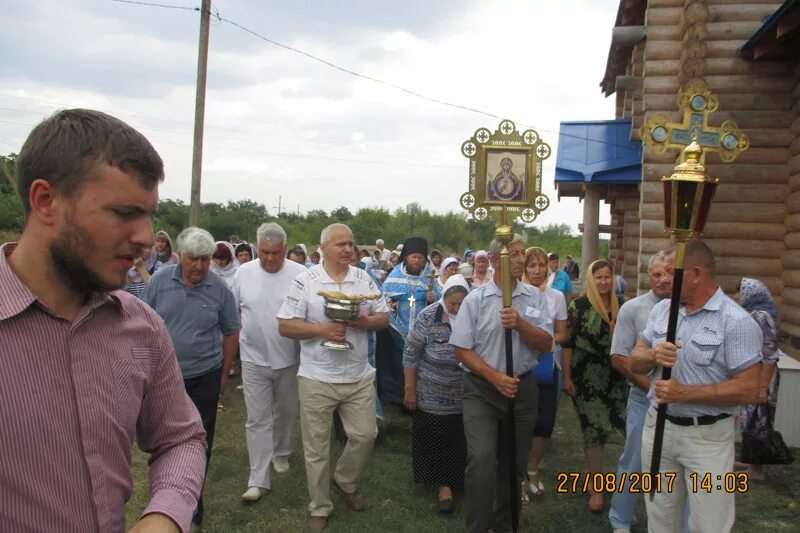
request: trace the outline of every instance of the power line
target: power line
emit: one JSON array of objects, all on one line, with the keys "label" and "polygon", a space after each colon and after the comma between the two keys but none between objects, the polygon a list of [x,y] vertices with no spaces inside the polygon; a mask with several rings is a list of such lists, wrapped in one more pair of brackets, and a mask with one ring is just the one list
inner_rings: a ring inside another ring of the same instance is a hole
[{"label": "power line", "polygon": [[[341,158],[302,153],[276,152],[271,152],[260,150],[249,150],[216,146],[208,146],[209,150],[255,154],[259,155],[277,157],[324,160],[330,161],[367,164],[396,165],[399,163],[372,159],[357,159]],[[406,166],[429,168],[446,168],[455,169],[464,167],[453,165],[442,165],[410,162],[404,161],[401,165]],[[180,143],[158,139],[153,139],[156,144],[166,144],[191,148],[191,144]],[[33,127],[36,125],[19,122],[0,119],[0,123],[4,123],[29,127]],[[141,129],[151,129],[145,126]]]},{"label": "power line", "polygon": [[[354,71],[300,49],[279,42],[265,36],[241,24],[220,15],[218,10],[214,9],[214,15],[219,21],[226,22],[255,37],[273,45],[306,57],[342,72],[386,86],[424,100],[441,105],[478,114],[500,120],[505,120],[501,116],[475,108],[454,103],[428,96],[405,87]],[[572,134],[563,133],[522,123],[517,123],[526,128],[530,128],[560,137],[573,138],[613,146],[619,149],[635,151],[631,146],[598,139],[593,139]],[[131,0],[113,0],[111,1],[134,3],[158,7],[162,5],[140,2],[135,2]]]},{"label": "power line", "polygon": [[[207,135],[206,138],[238,143],[254,144],[262,147],[264,143],[254,140],[233,138],[214,135]],[[272,152],[230,149],[218,147],[212,148],[231,151],[277,156],[281,155],[295,157],[312,157],[306,154],[279,154]],[[185,135],[189,132],[183,131],[157,128],[145,125],[139,127],[139,129],[174,134]],[[366,155],[378,157],[408,157],[408,153],[368,153]],[[9,111],[30,114],[39,116],[41,114],[35,111],[3,107],[0,107],[0,111]],[[421,163],[416,165],[433,168],[454,168],[453,166]],[[0,122],[18,125],[33,127],[35,125],[1,119]],[[361,161],[352,159],[328,157],[328,159],[334,161]],[[163,144],[172,144],[178,146],[190,146],[185,144],[168,141],[158,141]],[[306,139],[294,137],[286,137],[289,139],[312,143],[315,141]],[[318,141],[321,142],[327,142],[343,146],[353,147],[353,144],[343,143],[336,143],[332,141]],[[438,152],[413,149],[416,152],[424,152],[439,155]],[[288,144],[291,148],[298,148],[298,145]],[[280,139],[276,142],[271,145],[281,145]],[[379,163],[381,161],[363,161],[367,162]],[[393,163],[385,160],[385,164],[395,164]],[[261,133],[265,135],[280,135],[278,134],[273,134]]]},{"label": "power line", "polygon": [[[285,139],[300,141],[304,143],[319,144],[327,144],[339,146],[353,147],[353,143],[342,142],[324,139],[312,139],[284,134],[285,133],[273,133],[254,130],[249,130],[210,125],[205,125],[206,129],[213,129],[249,135],[260,135],[270,137],[279,137],[278,141]],[[133,117],[170,123],[192,127],[192,123],[190,122],[125,112],[119,117]],[[0,97],[16,98],[36,102],[40,102],[58,108],[63,108],[70,107],[70,104],[56,102],[45,100],[0,93]],[[11,108],[7,107],[0,107],[0,110],[23,113],[40,115],[40,113],[24,109]],[[427,153],[439,155],[440,152],[418,148],[414,148],[414,152]],[[181,131],[171,130],[162,130],[152,127],[148,128],[154,131],[162,131],[170,133],[186,133]],[[258,141],[250,141],[245,139],[239,140],[236,141],[258,144]],[[408,154],[387,154],[405,157]],[[228,138],[209,136],[210,138],[225,139],[230,140]]]},{"label": "power line", "polygon": [[145,2],[130,0],[113,0],[111,1],[122,3],[141,5],[145,6],[166,8],[184,10],[196,11],[200,12],[200,8],[194,7],[189,7],[173,5],[156,3]]}]

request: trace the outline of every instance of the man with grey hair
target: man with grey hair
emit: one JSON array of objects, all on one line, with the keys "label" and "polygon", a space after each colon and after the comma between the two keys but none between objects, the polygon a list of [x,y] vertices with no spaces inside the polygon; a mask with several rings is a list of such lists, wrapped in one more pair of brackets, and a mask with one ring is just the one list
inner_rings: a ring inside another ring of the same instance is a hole
[{"label": "man with grey hair", "polygon": [[298,409],[297,373],[299,364],[299,345],[297,341],[280,336],[277,314],[292,282],[301,273],[306,271],[305,267],[286,258],[287,236],[283,228],[275,223],[264,223],[257,230],[257,259],[240,266],[234,277],[232,290],[238,303],[242,322],[240,337],[243,389],[247,413],[246,434],[250,471],[247,490],[240,498],[246,502],[258,501],[270,488],[270,462],[278,473],[288,472],[292,445],[292,432]]},{"label": "man with grey hair", "polygon": [[[180,263],[163,267],[150,279],[142,299],[155,310],[164,321],[174,344],[186,391],[198,410],[206,433],[206,473],[210,460],[214,436],[218,402],[224,394],[230,370],[238,344],[240,321],[234,296],[223,279],[209,270],[211,258],[216,248],[214,238],[206,230],[189,226],[176,237]],[[194,529],[199,529],[204,514],[202,494],[192,521]]]},{"label": "man with grey hair", "polygon": [[385,264],[389,259],[390,255],[390,251],[385,248],[385,244],[383,239],[377,239],[375,244],[377,250],[379,250],[381,255],[379,260]]},{"label": "man with grey hair", "polygon": [[627,479],[624,490],[615,491],[612,496],[609,520],[615,533],[629,533],[631,524],[635,522],[635,511],[637,503],[641,498],[641,494],[629,491],[631,473],[641,473],[641,449],[643,426],[649,403],[646,397],[650,388],[652,376],[633,373],[630,367],[630,354],[646,324],[651,310],[660,301],[670,296],[672,283],[671,266],[675,256],[660,250],[650,258],[648,264],[648,277],[650,289],[647,293],[627,301],[619,310],[613,335],[610,353],[613,367],[630,381],[630,390],[627,405],[626,428],[626,440],[624,449],[618,463],[617,480]]},{"label": "man with grey hair", "polygon": [[[300,341],[301,346],[298,379],[301,426],[309,494],[310,527],[315,530],[323,530],[333,510],[330,489],[331,477],[352,510],[363,511],[367,505],[359,488],[360,476],[372,450],[377,433],[375,410],[375,370],[368,362],[368,332],[384,328],[388,323],[388,308],[384,299],[368,300],[361,304],[359,318],[348,323],[334,322],[326,316],[324,299],[318,291],[333,291],[353,295],[366,295],[379,293],[374,282],[365,271],[350,265],[354,250],[352,231],[344,224],[332,224],[323,229],[320,239],[325,261],[298,275],[293,282],[278,314],[280,335]],[[338,409],[348,440],[332,474],[330,466],[330,439],[334,408]],[[336,350],[320,344],[326,340],[338,342],[347,341],[353,346],[348,350]]]},{"label": "man with grey hair", "polygon": [[[522,487],[528,454],[531,446],[537,411],[538,389],[531,372],[540,354],[549,351],[552,343],[553,323],[545,297],[539,290],[520,281],[524,270],[524,244],[520,235],[515,235],[508,247],[512,293],[512,307],[502,307],[502,280],[500,264],[501,243],[496,240],[491,243],[489,254],[494,273],[489,282],[475,289],[464,299],[452,329],[450,342],[455,348],[455,355],[466,371],[463,378],[463,418],[468,451],[465,479],[465,513],[468,533],[485,533],[490,527],[495,531],[511,531],[511,502],[509,498],[509,460],[516,464],[516,487]],[[516,458],[508,458],[507,421],[509,397],[515,399]],[[514,366],[512,378],[506,375],[504,330],[512,329],[512,343]]]}]

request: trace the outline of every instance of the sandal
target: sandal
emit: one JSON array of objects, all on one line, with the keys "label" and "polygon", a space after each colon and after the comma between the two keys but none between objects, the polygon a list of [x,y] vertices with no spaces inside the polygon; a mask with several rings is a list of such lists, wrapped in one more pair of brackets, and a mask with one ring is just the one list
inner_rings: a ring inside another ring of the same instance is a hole
[{"label": "sandal", "polygon": [[[544,487],[538,475],[538,469],[533,471],[527,471],[529,481],[528,485],[528,489],[532,496],[536,497],[541,496],[544,492]],[[535,482],[531,481],[532,478],[536,480]]]},{"label": "sandal", "polygon": [[218,402],[217,407],[217,411],[220,412],[224,411],[224,404],[223,406],[222,402]]},{"label": "sandal", "polygon": [[527,493],[527,490],[526,486],[527,484],[524,480],[521,485],[521,506],[525,506],[529,505],[530,501],[530,500]]}]

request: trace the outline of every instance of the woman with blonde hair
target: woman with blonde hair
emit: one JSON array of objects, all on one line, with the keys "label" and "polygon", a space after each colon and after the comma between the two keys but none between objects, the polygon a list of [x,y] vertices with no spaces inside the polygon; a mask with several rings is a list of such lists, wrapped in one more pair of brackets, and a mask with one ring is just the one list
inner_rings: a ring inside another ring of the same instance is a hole
[{"label": "woman with blonde hair", "polygon": [[524,262],[523,282],[538,288],[545,297],[549,310],[554,322],[553,350],[540,356],[539,363],[534,369],[534,375],[537,380],[539,394],[537,408],[537,416],[533,434],[533,439],[528,461],[528,487],[523,486],[522,495],[523,504],[527,503],[527,488],[533,496],[540,496],[545,490],[539,475],[538,467],[545,454],[554,428],[558,399],[558,345],[567,339],[567,307],[565,295],[559,290],[548,287],[548,255],[541,247],[531,247],[526,250]]},{"label": "woman with blonde hair", "polygon": [[[584,440],[584,448],[589,474],[603,474],[602,459],[603,447],[612,431],[616,430],[624,436],[626,405],[628,389],[626,378],[611,366],[610,345],[619,308],[625,301],[624,296],[615,294],[613,267],[608,259],[598,259],[591,264],[586,276],[587,294],[572,301],[568,310],[568,337],[562,345],[561,355],[563,376],[563,389],[572,399],[579,417]],[[592,491],[591,481],[588,485],[590,490],[589,510],[595,513],[603,512],[604,504],[603,494]]]}]

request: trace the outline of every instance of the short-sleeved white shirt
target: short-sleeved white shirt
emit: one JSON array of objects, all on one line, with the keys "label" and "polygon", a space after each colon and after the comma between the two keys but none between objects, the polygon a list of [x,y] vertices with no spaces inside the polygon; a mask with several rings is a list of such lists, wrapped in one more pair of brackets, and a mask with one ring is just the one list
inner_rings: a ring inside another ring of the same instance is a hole
[{"label": "short-sleeved white shirt", "polygon": [[233,278],[232,291],[238,303],[242,319],[242,328],[240,332],[240,352],[242,361],[279,370],[299,363],[299,342],[279,335],[277,314],[293,281],[298,275],[306,270],[304,266],[289,260],[284,260],[281,270],[275,273],[269,273],[262,268],[260,261],[254,260],[240,266]]},{"label": "short-sleeved white shirt", "polygon": [[628,356],[636,344],[647,323],[649,315],[653,308],[660,300],[651,290],[645,294],[625,302],[619,309],[611,345],[610,354]]},{"label": "short-sleeved white shirt", "polygon": [[[450,344],[465,349],[472,349],[490,366],[501,372],[506,372],[504,333],[499,312],[502,307],[502,293],[493,280],[471,291],[464,299],[452,329]],[[512,305],[523,319],[552,336],[553,332],[553,323],[546,299],[538,288],[519,282],[512,293]],[[512,349],[515,374],[522,375],[538,364],[538,353],[528,343],[524,342],[517,331],[512,331]]]},{"label": "short-sleeved white shirt", "polygon": [[[324,299],[316,293],[321,290],[330,291],[339,291],[349,295],[366,295],[380,292],[366,271],[350,266],[345,279],[340,285],[328,275],[321,264],[299,274],[292,283],[277,316],[280,319],[300,318],[310,323],[331,322],[324,314]],[[366,331],[347,327],[346,340],[354,345],[354,350],[334,350],[321,346],[322,338],[316,338],[301,340],[300,363],[298,376],[327,383],[353,383],[373,374],[375,370],[368,362],[368,340]],[[362,304],[362,314],[370,315],[389,312],[386,302],[382,297],[375,300],[369,300]]]},{"label": "short-sleeved white shirt", "polygon": [[566,299],[563,293],[560,291],[551,287],[547,287],[542,293],[546,299],[548,308],[552,317],[553,321],[560,320],[567,320],[568,316],[567,311]]}]

